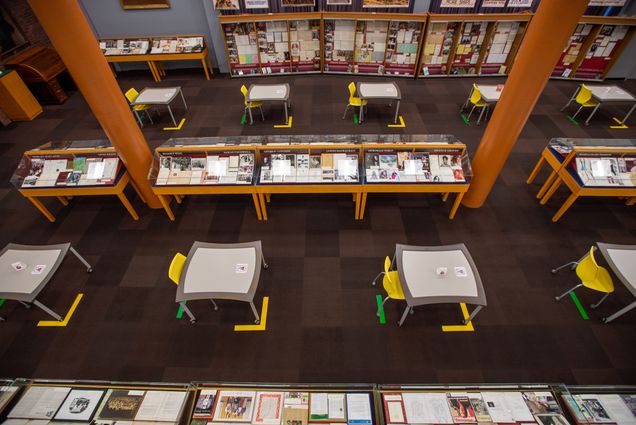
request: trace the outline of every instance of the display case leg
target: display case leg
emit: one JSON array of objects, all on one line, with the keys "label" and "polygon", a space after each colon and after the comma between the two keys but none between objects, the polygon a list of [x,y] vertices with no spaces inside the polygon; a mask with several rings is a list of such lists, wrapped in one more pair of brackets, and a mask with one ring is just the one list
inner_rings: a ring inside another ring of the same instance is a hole
[{"label": "display case leg", "polygon": [[166,213],[171,221],[175,221],[175,217],[173,213],[165,196],[163,195],[159,195],[158,197]]},{"label": "display case leg", "polygon": [[133,206],[132,206],[123,192],[119,192],[117,196],[134,220],[136,221],[140,218],[139,217],[136,211]]},{"label": "display case leg", "polygon": [[55,222],[55,218],[52,214],[42,203],[39,199],[32,197],[27,197],[27,198],[50,222]]}]

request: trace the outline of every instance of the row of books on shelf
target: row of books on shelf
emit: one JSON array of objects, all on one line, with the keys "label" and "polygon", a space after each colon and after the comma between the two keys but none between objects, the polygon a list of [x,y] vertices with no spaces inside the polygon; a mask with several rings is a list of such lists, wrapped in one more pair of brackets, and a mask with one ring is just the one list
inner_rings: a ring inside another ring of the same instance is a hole
[{"label": "row of books on shelf", "polygon": [[119,158],[115,156],[104,157],[94,156],[77,156],[70,158],[53,158],[49,159],[34,157],[25,157],[28,170],[21,184],[21,188],[42,187],[107,185],[113,184],[117,177],[120,166]]},{"label": "row of books on shelf", "polygon": [[156,54],[189,53],[196,53],[201,52],[204,48],[204,41],[202,36],[197,36],[185,37],[152,38],[128,39],[112,39],[99,41],[99,46],[105,56]]},{"label": "row of books on shelf", "polygon": [[623,157],[619,158],[613,157],[587,156],[577,156],[575,161],[576,169],[578,175],[585,186],[621,186],[632,187],[636,186],[636,157]]}]

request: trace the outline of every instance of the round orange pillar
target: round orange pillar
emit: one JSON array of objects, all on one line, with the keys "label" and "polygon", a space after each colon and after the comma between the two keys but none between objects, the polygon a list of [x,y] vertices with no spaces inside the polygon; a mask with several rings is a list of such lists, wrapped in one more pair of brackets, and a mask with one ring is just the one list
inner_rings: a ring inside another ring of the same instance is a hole
[{"label": "round orange pillar", "polygon": [[92,111],[125,165],[132,179],[144,197],[150,208],[161,208],[160,201],[152,191],[147,176],[152,159],[152,154],[113,74],[104,57],[80,7],[76,0],[28,0],[31,6],[52,43],[62,59]]},{"label": "round orange pillar", "polygon": [[588,5],[588,0],[541,0],[538,10],[532,19],[525,35],[498,103],[482,137],[472,163],[474,175],[469,189],[463,199],[462,204],[468,207],[478,208],[482,206],[491,190],[555,66],[568,40]]}]

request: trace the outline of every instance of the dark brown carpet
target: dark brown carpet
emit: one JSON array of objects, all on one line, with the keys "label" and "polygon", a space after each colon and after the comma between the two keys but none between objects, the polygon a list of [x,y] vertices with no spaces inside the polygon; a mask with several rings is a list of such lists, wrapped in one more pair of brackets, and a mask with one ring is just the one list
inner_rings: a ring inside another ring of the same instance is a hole
[{"label": "dark brown carpet", "polygon": [[[626,106],[603,109],[589,127],[572,125],[559,110],[575,88],[575,82],[550,81],[484,208],[473,210],[461,207],[454,222],[447,219],[448,207],[435,195],[370,195],[364,222],[354,222],[350,196],[274,196],[269,208],[270,222],[258,222],[248,196],[189,197],[175,210],[177,221],[170,222],[162,210],[149,210],[131,193],[142,219],[134,223],[115,197],[74,199],[66,209],[53,199],[47,203],[58,219],[51,225],[8,183],[23,151],[52,139],[84,139],[104,136],[79,92],[63,106],[50,106],[33,122],[13,124],[0,132],[0,243],[44,244],[71,241],[96,268],[91,276],[70,256],[41,296],[55,310],[65,311],[78,291],[86,294],[67,328],[37,328],[37,321],[48,318],[38,309],[27,310],[15,302],[7,302],[0,311],[9,320],[0,324],[0,376],[17,377],[184,381],[203,380],[300,382],[516,382],[538,381],[595,384],[636,384],[636,310],[605,326],[599,319],[633,301],[633,296],[616,280],[617,291],[584,322],[569,298],[557,304],[552,297],[575,283],[574,273],[549,274],[552,267],[579,257],[595,241],[636,244],[636,210],[615,199],[580,199],[557,225],[549,220],[567,194],[559,191],[547,206],[540,206],[533,196],[539,187],[524,182],[550,137],[636,137],[636,117],[628,130],[609,130],[611,116],[622,116]],[[390,115],[382,104],[372,104],[363,127],[341,119],[351,78],[326,75],[261,79],[291,83],[294,123],[292,130],[273,130],[272,123],[284,121],[282,107],[265,106],[267,122],[241,127],[242,99],[238,87],[251,81],[217,76],[208,83],[195,71],[172,71],[161,86],[182,85],[189,107],[185,128],[176,134],[160,130],[170,119],[164,111],[159,124],[143,129],[152,148],[173,136],[391,132],[385,125]],[[471,251],[483,279],[489,305],[477,318],[474,333],[442,333],[441,324],[457,323],[461,316],[457,304],[419,307],[401,329],[395,326],[404,305],[396,302],[387,303],[388,325],[379,325],[375,317],[375,295],[382,292],[369,284],[397,242],[428,245],[464,242]],[[263,274],[256,297],[270,296],[267,332],[235,333],[232,325],[252,321],[247,304],[221,301],[218,313],[205,301],[188,303],[200,321],[194,325],[176,318],[175,287],[167,278],[168,263],[177,251],[187,253],[193,241],[233,242],[261,239],[271,269]],[[472,79],[397,80],[403,93],[402,111],[409,133],[452,133],[468,144],[473,155],[484,127],[465,126],[457,111],[466,98]],[[148,73],[120,74],[121,90],[154,85]],[[585,305],[596,300],[596,295],[581,289],[580,296]],[[619,83],[636,93],[636,82]]]}]

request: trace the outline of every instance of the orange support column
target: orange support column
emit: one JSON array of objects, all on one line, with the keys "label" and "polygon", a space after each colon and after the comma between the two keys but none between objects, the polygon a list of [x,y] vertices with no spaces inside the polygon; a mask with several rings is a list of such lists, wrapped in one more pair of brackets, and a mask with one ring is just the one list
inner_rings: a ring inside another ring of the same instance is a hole
[{"label": "orange support column", "polygon": [[475,208],[482,206],[491,190],[555,66],[563,49],[588,5],[588,0],[541,0],[539,7],[530,24],[519,50],[501,96],[490,121],[485,130],[472,163],[474,174],[470,187],[463,199],[463,205]]},{"label": "orange support column", "polygon": [[99,47],[95,37],[77,0],[29,0],[30,5],[73,78],[92,111],[120,156],[137,188],[151,208],[162,208],[161,204],[157,196],[152,192],[147,176],[152,159],[152,154],[115,78]]}]

